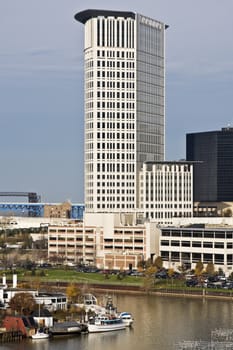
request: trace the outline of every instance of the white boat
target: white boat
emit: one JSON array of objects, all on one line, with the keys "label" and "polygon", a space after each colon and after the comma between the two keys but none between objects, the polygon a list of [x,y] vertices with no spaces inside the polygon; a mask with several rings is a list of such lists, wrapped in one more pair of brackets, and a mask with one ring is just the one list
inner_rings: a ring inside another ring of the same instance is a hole
[{"label": "white boat", "polygon": [[122,330],[126,328],[126,324],[123,322],[121,318],[111,318],[107,316],[98,316],[88,321],[88,331],[89,333],[108,332],[120,330]]},{"label": "white boat", "polygon": [[92,294],[91,293],[88,293],[84,294],[80,297],[81,301],[82,302],[75,305],[81,308],[84,308],[86,312],[92,311],[93,312],[97,314],[103,314],[105,311],[105,307],[98,304],[97,298]]},{"label": "white boat", "polygon": [[49,334],[47,333],[45,333],[42,331],[37,330],[37,332],[31,336],[33,340],[49,339],[47,338],[49,338]]},{"label": "white boat", "polygon": [[126,312],[121,312],[118,316],[121,320],[122,318],[123,323],[125,323],[125,325],[129,327],[132,326],[134,320],[131,314],[132,313]]}]

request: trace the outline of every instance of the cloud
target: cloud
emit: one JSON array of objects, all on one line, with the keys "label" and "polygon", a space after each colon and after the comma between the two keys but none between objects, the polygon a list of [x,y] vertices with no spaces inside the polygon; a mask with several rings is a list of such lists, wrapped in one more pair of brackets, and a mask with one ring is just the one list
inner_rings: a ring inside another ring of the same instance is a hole
[{"label": "cloud", "polygon": [[44,48],[35,48],[22,51],[1,52],[0,57],[0,74],[5,76],[8,75],[18,75],[25,74],[25,72],[44,72],[42,71],[51,72],[79,72],[83,71],[83,59],[82,54],[78,55],[72,52],[65,52],[61,50],[55,50]]},{"label": "cloud", "polygon": [[206,59],[201,60],[193,61],[190,60],[180,61],[174,61],[167,63],[167,75],[172,81],[174,77],[179,79],[179,78],[205,79],[221,81],[225,80],[230,81],[228,80],[233,80],[233,60],[219,61],[210,61]]}]

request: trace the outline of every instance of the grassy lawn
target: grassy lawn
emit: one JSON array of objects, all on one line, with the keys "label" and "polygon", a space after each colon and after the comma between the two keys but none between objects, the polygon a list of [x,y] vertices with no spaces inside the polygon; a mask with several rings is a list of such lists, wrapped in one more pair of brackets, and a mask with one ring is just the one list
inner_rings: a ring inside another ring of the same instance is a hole
[{"label": "grassy lawn", "polygon": [[[78,272],[72,269],[50,269],[42,270],[38,269],[33,271],[21,270],[17,270],[18,279],[18,283],[27,281],[34,282],[32,281],[49,282],[59,282],[82,283],[89,283],[112,284],[116,284],[132,285],[139,286],[143,284],[143,277],[129,276],[125,276],[121,279],[116,275],[108,275],[100,273],[88,273]],[[7,279],[11,280],[10,274],[7,272]]]},{"label": "grassy lawn", "polygon": [[[106,276],[106,274],[100,273],[90,273],[78,272],[73,269],[57,269],[54,268],[50,269],[37,269],[33,271],[19,269],[14,273],[17,273],[19,287],[21,282],[27,285],[38,285],[42,282],[53,282],[57,283],[61,282],[91,284],[105,284],[131,286],[141,286],[146,288],[147,282],[145,277],[135,276],[124,276],[121,280],[116,274]],[[157,279],[155,280],[150,280],[149,285],[150,291],[163,290],[172,290],[192,292],[202,291],[203,288],[199,287],[187,287],[184,280],[174,279]],[[233,291],[231,290],[206,288],[206,293],[211,292],[219,293],[222,295],[228,295],[233,296]],[[12,282],[12,272],[8,271],[1,271],[0,278],[5,272],[7,279],[9,287]]]}]

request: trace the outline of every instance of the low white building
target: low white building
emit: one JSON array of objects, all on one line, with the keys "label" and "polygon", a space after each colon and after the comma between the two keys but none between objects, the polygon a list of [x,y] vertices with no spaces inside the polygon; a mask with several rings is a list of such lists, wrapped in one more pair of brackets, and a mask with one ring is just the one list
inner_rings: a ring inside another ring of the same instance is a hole
[{"label": "low white building", "polygon": [[233,270],[233,227],[208,226],[198,224],[200,225],[192,225],[184,227],[164,227],[160,229],[160,256],[162,257],[165,267],[170,268],[175,268],[184,265],[188,268],[194,269],[197,263],[201,261],[205,267],[209,263],[213,263],[215,267],[215,270],[222,269],[226,274],[230,274]]},{"label": "low white building", "polygon": [[6,276],[4,275],[2,279],[2,284],[0,284],[0,304],[6,307],[8,306],[8,304],[12,298],[16,295],[20,293],[28,293],[32,295],[35,300],[37,304],[41,305],[50,311],[65,310],[67,309],[67,298],[65,294],[61,293],[41,293],[37,290],[33,289],[26,289],[18,288],[17,285],[17,275],[13,274],[12,282],[12,286],[8,286],[6,282]]}]

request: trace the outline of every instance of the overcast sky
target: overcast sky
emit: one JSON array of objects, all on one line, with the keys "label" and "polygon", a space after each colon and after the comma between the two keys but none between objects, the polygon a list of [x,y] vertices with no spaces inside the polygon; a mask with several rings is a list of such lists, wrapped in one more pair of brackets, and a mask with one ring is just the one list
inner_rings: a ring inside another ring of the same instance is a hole
[{"label": "overcast sky", "polygon": [[69,199],[74,203],[83,203],[83,48],[84,26],[73,19],[76,12],[92,8],[134,11],[161,21],[169,25],[166,35],[166,160],[178,160],[185,157],[185,134],[192,132],[218,130],[227,125],[233,125],[233,110],[232,106],[233,94],[233,0],[120,0],[116,1],[106,0],[38,0],[0,0],[0,165],[0,191],[33,191],[41,195],[43,202],[62,202]]}]

